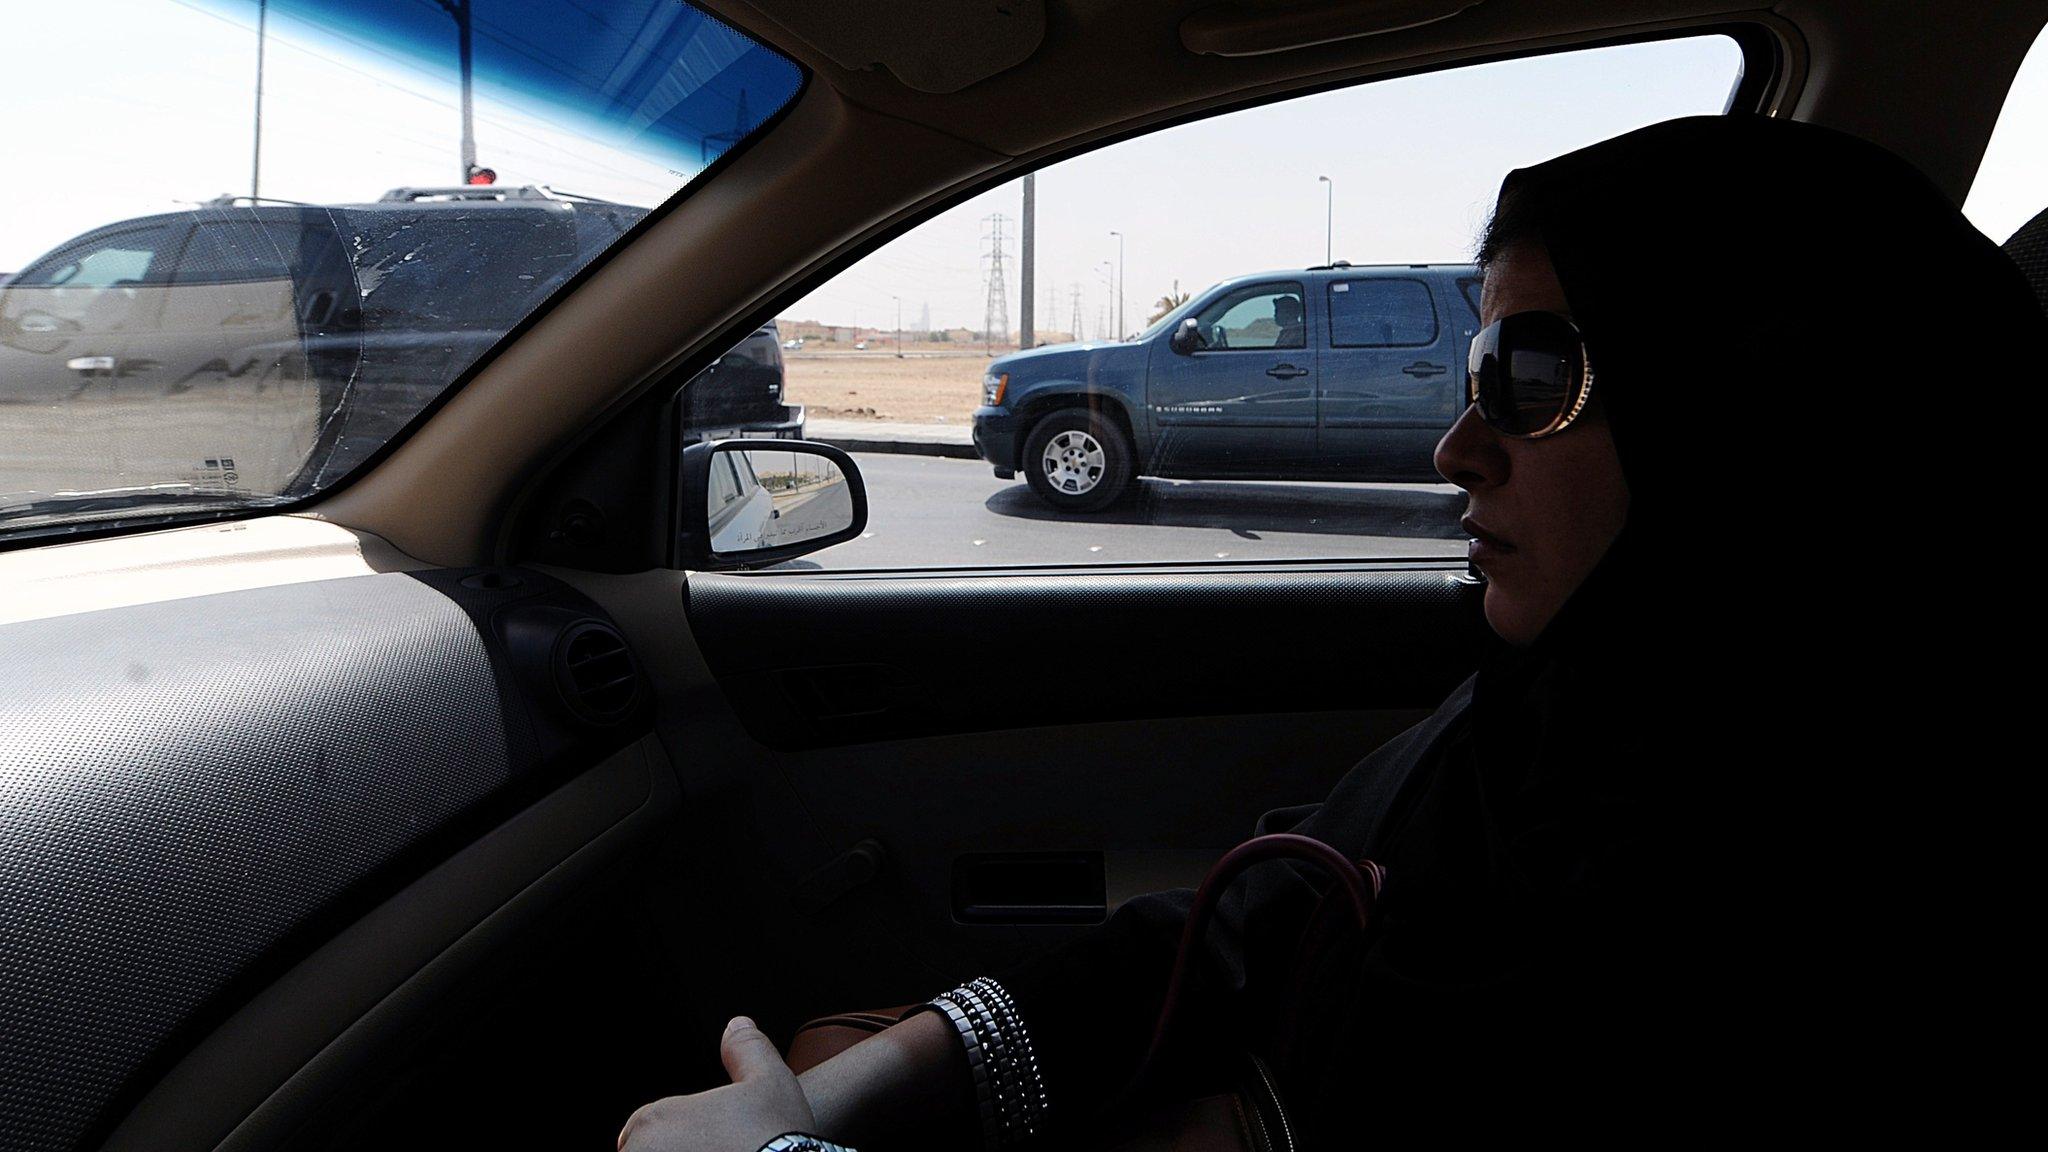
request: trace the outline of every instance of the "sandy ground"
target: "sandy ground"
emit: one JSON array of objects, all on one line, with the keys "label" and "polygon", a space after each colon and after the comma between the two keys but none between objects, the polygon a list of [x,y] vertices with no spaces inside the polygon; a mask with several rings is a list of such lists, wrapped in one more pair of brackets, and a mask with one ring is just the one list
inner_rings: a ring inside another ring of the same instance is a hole
[{"label": "sandy ground", "polygon": [[892,352],[812,351],[785,351],[786,402],[808,405],[808,416],[823,418],[965,424],[980,401],[980,382],[990,358],[982,351],[910,354],[898,360]]},{"label": "sandy ground", "polygon": [[[0,403],[0,496],[31,498],[64,491],[171,485],[265,493],[279,491],[303,463],[318,418],[311,389],[267,389],[259,394],[242,387],[199,388],[183,395],[94,395],[39,404]],[[900,360],[890,351],[861,352],[834,350],[784,352],[788,402],[806,404],[812,417],[964,425],[979,402],[981,378],[990,359],[982,350],[910,352]]]}]

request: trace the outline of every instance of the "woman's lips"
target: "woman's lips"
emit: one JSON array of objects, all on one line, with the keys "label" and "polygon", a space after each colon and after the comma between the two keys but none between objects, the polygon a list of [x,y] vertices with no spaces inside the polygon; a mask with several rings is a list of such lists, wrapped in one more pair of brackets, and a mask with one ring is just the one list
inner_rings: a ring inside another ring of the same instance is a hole
[{"label": "woman's lips", "polygon": [[1476,563],[1512,554],[1517,550],[1513,544],[1491,532],[1468,515],[1461,519],[1461,528],[1472,538],[1468,550],[1469,558]]}]

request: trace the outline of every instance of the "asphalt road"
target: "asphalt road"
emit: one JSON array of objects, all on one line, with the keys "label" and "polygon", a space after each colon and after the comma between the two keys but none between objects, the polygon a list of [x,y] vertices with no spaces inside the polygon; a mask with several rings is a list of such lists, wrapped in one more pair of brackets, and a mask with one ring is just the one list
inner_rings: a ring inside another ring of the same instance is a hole
[{"label": "asphalt road", "polygon": [[864,536],[789,563],[783,567],[836,569],[947,566],[1376,558],[1463,558],[1467,542],[1456,524],[1465,504],[1462,493],[1448,485],[1407,485],[1141,480],[1142,493],[1104,512],[1083,516],[1060,514],[1036,499],[1023,480],[998,481],[984,462],[919,456],[855,454],[867,487],[870,517]]}]

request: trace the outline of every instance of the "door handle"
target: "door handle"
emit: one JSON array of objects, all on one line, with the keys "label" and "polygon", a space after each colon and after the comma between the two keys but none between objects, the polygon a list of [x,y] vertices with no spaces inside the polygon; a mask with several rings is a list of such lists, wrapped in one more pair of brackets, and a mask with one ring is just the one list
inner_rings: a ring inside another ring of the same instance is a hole
[{"label": "door handle", "polygon": [[1424,378],[1442,374],[1448,371],[1447,366],[1422,361],[1418,361],[1402,369],[1402,373],[1420,378]]},{"label": "door handle", "polygon": [[1290,379],[1308,375],[1310,370],[1296,367],[1290,364],[1282,364],[1267,370],[1266,375],[1280,379]]},{"label": "door handle", "polygon": [[118,359],[112,356],[85,356],[70,359],[65,363],[68,369],[83,373],[97,372],[114,373],[118,366]]}]

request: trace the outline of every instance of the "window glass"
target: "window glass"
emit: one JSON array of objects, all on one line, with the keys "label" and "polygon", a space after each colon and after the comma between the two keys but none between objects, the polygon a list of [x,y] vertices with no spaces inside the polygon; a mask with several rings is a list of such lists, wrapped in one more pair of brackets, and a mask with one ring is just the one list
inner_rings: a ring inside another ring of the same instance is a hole
[{"label": "window glass", "polygon": [[222,284],[290,278],[292,265],[296,263],[300,232],[297,228],[274,227],[252,220],[212,219],[199,222],[194,228],[177,263],[173,282],[180,285]]},{"label": "window glass", "polygon": [[1476,320],[1482,315],[1482,280],[1476,277],[1460,278],[1458,284],[1463,298],[1469,306],[1472,318]]},{"label": "window glass", "polygon": [[1304,348],[1306,344],[1306,325],[1300,285],[1269,285],[1229,294],[1202,310],[1197,320],[1206,351]]},{"label": "window glass", "polygon": [[739,477],[735,469],[734,458],[739,453],[723,452],[715,456],[710,470],[711,502],[715,507],[722,507],[738,499],[741,492]]},{"label": "window glass", "polygon": [[[671,0],[482,0],[462,5],[419,0],[75,0],[9,8],[0,64],[16,104],[5,147],[10,203],[0,222],[0,534],[64,530],[75,524],[283,504],[318,492],[359,466],[578,272],[727,151],[750,137],[801,88],[797,65],[688,3]],[[466,69],[458,59],[463,21],[473,50]],[[93,83],[76,84],[78,61],[92,61]]]},{"label": "window glass", "polygon": [[2014,78],[1964,206],[1964,214],[1991,239],[2002,244],[2027,221],[2048,208],[2048,28],[2037,37]]},{"label": "window glass", "polygon": [[1380,347],[1433,344],[1437,338],[1438,326],[1429,286],[1421,281],[1406,279],[1335,280],[1328,288],[1330,341],[1333,347]]},{"label": "window glass", "polygon": [[14,281],[23,286],[82,288],[106,288],[122,282],[142,283],[161,276],[163,264],[158,259],[165,249],[175,246],[182,230],[160,227],[124,230],[41,262]]},{"label": "window glass", "polygon": [[[839,443],[854,455],[868,487],[870,523],[864,536],[803,558],[825,569],[1397,558],[1456,562],[1466,555],[1462,493],[1434,472],[1433,447],[1464,406],[1464,356],[1478,325],[1474,244],[1507,172],[1650,123],[1724,111],[1743,67],[1739,48],[1725,36],[1704,36],[1561,53],[1443,70],[1282,101],[1130,138],[986,191],[902,234],[783,309],[775,319],[780,359],[715,370],[689,385],[708,427],[730,396],[761,396],[757,428],[798,419],[807,438]],[[1306,304],[1310,334],[1274,310]],[[1202,346],[1178,336],[1193,318]]]}]

